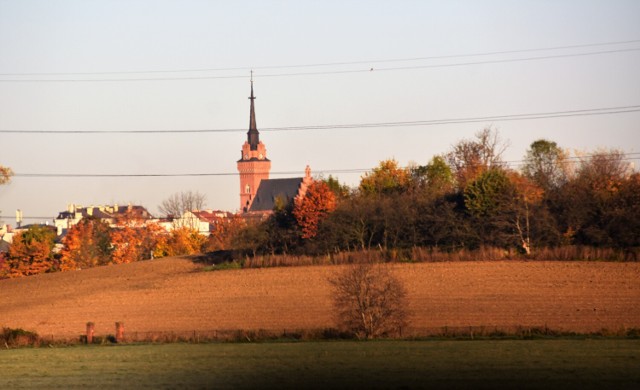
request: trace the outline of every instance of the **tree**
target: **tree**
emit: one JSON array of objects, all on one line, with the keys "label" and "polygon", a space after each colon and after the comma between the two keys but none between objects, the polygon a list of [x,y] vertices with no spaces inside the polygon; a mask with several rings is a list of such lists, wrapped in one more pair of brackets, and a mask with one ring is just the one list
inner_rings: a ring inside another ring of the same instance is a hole
[{"label": "tree", "polygon": [[115,227],[111,232],[111,237],[112,253],[111,251],[112,262],[116,264],[127,263],[148,259],[152,257],[163,255],[162,244],[166,241],[165,232],[158,224],[149,222],[142,216],[131,211],[125,213],[117,218]]},{"label": "tree", "polygon": [[[624,157],[624,153],[617,150],[598,151],[582,159],[579,164],[575,176],[559,189],[550,200],[552,210],[559,222],[560,228],[564,235],[566,244],[574,244],[600,246],[615,246],[619,241],[618,233],[625,232],[625,226],[619,226],[617,221],[632,221],[635,217],[629,214],[635,209],[631,206],[623,206],[627,201],[623,200],[623,194],[629,194],[626,189],[633,177],[633,170]],[[612,219],[616,215],[626,217]]]},{"label": "tree", "polygon": [[511,202],[515,195],[513,187],[505,171],[501,169],[492,169],[483,173],[467,185],[464,191],[464,204],[471,217],[476,231],[485,244],[504,247],[513,246],[514,242],[512,221],[515,219]]},{"label": "tree", "polygon": [[13,173],[13,172],[10,168],[1,166],[0,164],[0,185],[5,184],[9,182]]},{"label": "tree", "polygon": [[206,243],[206,238],[198,233],[198,231],[187,227],[180,227],[172,230],[167,241],[167,256],[176,256],[196,254],[201,252],[201,248]]},{"label": "tree", "polygon": [[261,223],[254,221],[248,221],[244,227],[232,238],[232,244],[234,249],[238,249],[245,253],[251,253],[254,258],[257,255],[258,251],[266,247],[268,239],[268,234],[266,230],[265,223]]},{"label": "tree", "polygon": [[189,211],[200,210],[204,208],[206,201],[206,196],[198,192],[188,191],[176,193],[163,201],[159,207],[161,213],[168,217],[180,217],[184,212]]},{"label": "tree", "polygon": [[112,249],[111,240],[111,229],[106,222],[91,217],[81,219],[78,223],[70,228],[62,241],[63,247],[61,251],[60,268],[62,271],[80,268],[88,268],[111,263],[111,253]]},{"label": "tree", "polygon": [[350,194],[350,187],[345,184],[341,184],[337,178],[335,178],[330,174],[329,177],[325,179],[321,179],[331,190],[335,196],[337,201],[348,198]]},{"label": "tree", "polygon": [[203,248],[203,252],[211,252],[221,250],[229,250],[234,249],[234,243],[241,231],[245,228],[246,224],[245,220],[237,214],[227,218],[223,218],[216,222]]},{"label": "tree", "polygon": [[405,191],[410,183],[410,174],[408,170],[398,166],[398,162],[394,159],[381,161],[378,167],[374,168],[371,172],[365,173],[361,180],[359,188],[362,194],[386,194],[394,192],[400,192]]},{"label": "tree", "polygon": [[401,330],[407,323],[408,313],[406,309],[406,291],[402,282],[390,273],[387,267],[379,264],[362,263],[348,266],[328,280],[333,287],[333,304],[335,312],[335,318],[339,328],[353,332],[359,338],[370,339],[388,335]]},{"label": "tree", "polygon": [[527,255],[531,255],[531,227],[532,207],[539,203],[542,199],[543,195],[543,189],[525,177],[515,172],[509,172],[508,176],[513,188],[514,195],[511,201],[514,212],[514,225],[523,249]]},{"label": "tree", "polygon": [[453,187],[453,175],[451,169],[442,156],[434,156],[430,162],[425,167],[425,174],[427,185],[430,191],[439,194],[443,194],[451,191]]},{"label": "tree", "polygon": [[506,150],[508,143],[502,142],[497,131],[492,131],[491,128],[486,128],[476,134],[476,140],[464,140],[453,146],[453,150],[446,154],[445,158],[454,172],[459,190],[464,190],[468,183],[472,181],[484,172],[492,168],[498,168],[504,165],[501,159],[502,153]]},{"label": "tree", "polygon": [[336,197],[334,193],[324,181],[313,181],[308,187],[305,194],[302,198],[297,198],[294,204],[293,214],[302,233],[301,237],[305,240],[316,236],[319,222],[323,219],[336,208]]},{"label": "tree", "polygon": [[55,265],[53,259],[53,255],[52,250],[54,245],[55,233],[47,227],[35,225],[31,227],[26,231],[15,235],[7,257],[6,264],[8,271],[10,277],[27,276],[52,271]]},{"label": "tree", "polygon": [[567,155],[556,143],[543,139],[532,142],[525,158],[525,163],[522,170],[524,176],[533,181],[546,191],[557,188],[564,184],[567,179],[567,173],[568,165]]},{"label": "tree", "polygon": [[8,183],[13,175],[13,171],[9,167],[5,167],[0,165],[0,185]]}]

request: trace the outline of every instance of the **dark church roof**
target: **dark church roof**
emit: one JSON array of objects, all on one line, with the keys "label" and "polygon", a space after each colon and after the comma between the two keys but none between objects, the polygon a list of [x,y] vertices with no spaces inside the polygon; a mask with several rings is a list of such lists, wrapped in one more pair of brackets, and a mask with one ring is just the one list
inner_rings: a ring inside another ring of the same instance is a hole
[{"label": "dark church roof", "polygon": [[292,201],[297,195],[300,187],[303,181],[303,178],[298,178],[267,179],[261,181],[258,189],[249,211],[251,212],[258,211],[270,211],[274,209],[276,198],[280,197],[288,203]]}]

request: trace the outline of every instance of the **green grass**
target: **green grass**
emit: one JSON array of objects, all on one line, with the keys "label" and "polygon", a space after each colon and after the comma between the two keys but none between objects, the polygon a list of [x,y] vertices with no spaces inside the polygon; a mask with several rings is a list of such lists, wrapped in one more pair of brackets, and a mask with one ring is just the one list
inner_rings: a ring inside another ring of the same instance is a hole
[{"label": "green grass", "polygon": [[248,389],[257,388],[292,389],[302,388],[321,389],[355,389],[362,388],[395,389],[444,388],[571,388],[590,389],[613,388],[640,388],[640,340],[586,340],[383,341],[369,342],[342,341],[322,342],[235,343],[81,346],[50,348],[26,348],[0,351],[0,389],[31,388],[116,388],[120,389],[173,388]]}]

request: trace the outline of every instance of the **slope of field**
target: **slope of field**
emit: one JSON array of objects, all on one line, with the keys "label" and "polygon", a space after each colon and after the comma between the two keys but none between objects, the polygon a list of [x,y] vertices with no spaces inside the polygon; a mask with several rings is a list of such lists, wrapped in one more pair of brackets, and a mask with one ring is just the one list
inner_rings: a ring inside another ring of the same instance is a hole
[{"label": "slope of field", "polygon": [[[167,258],[130,264],[0,281],[0,326],[17,327],[35,331],[44,336],[66,337],[82,334],[88,321],[95,321],[97,334],[113,333],[114,321],[125,322],[127,332],[172,331],[178,332],[223,329],[312,329],[332,326],[330,288],[327,279],[341,266],[321,266],[200,272],[200,267],[187,259]],[[640,328],[640,263],[502,261],[405,264],[388,265],[406,284],[409,295],[408,305],[412,315],[411,325],[416,328],[482,326],[547,326],[552,329],[586,332],[603,329]]]}]

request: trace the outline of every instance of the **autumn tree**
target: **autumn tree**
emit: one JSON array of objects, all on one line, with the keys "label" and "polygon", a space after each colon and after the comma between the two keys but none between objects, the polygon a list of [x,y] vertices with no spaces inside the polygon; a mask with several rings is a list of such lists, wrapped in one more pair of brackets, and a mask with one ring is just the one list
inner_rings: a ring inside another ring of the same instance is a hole
[{"label": "autumn tree", "polygon": [[179,227],[172,230],[169,235],[166,242],[167,248],[167,256],[176,256],[196,254],[201,252],[201,248],[205,244],[206,240],[205,236],[200,235],[198,231],[187,227]]},{"label": "autumn tree", "polygon": [[457,182],[458,188],[464,190],[467,184],[489,169],[503,167],[503,163],[501,157],[508,145],[500,139],[497,131],[494,131],[490,128],[486,128],[476,134],[475,139],[471,140],[463,140],[454,145],[452,150],[444,156],[453,171]]},{"label": "autumn tree", "polygon": [[365,173],[360,182],[359,189],[362,194],[388,194],[388,193],[405,191],[408,187],[411,181],[410,174],[408,170],[399,166],[398,162],[394,159],[388,159],[380,162],[379,166],[375,168],[370,172]]},{"label": "autumn tree", "polygon": [[82,219],[68,230],[62,242],[63,246],[61,251],[60,268],[62,271],[80,268],[89,268],[101,265],[105,265],[111,263],[111,229],[107,223],[98,219],[89,217]]},{"label": "autumn tree", "polygon": [[297,223],[301,230],[301,237],[305,240],[316,236],[319,222],[328,214],[335,210],[336,204],[336,197],[334,193],[324,181],[313,181],[308,187],[304,196],[296,199],[294,206],[293,213]]},{"label": "autumn tree", "polygon": [[12,172],[11,168],[0,165],[0,185],[8,183],[13,175],[13,170]]},{"label": "autumn tree", "polygon": [[205,252],[211,252],[221,250],[229,250],[234,248],[234,243],[242,230],[246,227],[246,223],[244,219],[238,215],[234,215],[227,218],[222,218],[216,222],[211,232],[204,245],[203,250]]},{"label": "autumn tree", "polygon": [[9,182],[13,173],[13,172],[10,168],[0,165],[0,185],[5,184]]},{"label": "autumn tree", "polygon": [[[619,238],[613,233],[625,230],[624,226],[613,229],[612,212],[617,208],[621,198],[620,192],[629,182],[633,176],[633,169],[620,150],[598,151],[581,159],[574,177],[555,194],[550,200],[551,207],[558,220],[567,244],[575,244],[601,246],[616,246]],[[628,213],[627,209],[623,208],[616,211],[620,213]],[[616,221],[622,221],[616,217]]]},{"label": "autumn tree", "polygon": [[127,263],[143,260],[162,255],[162,250],[159,250],[166,241],[165,232],[158,224],[146,220],[145,216],[140,215],[132,211],[128,211],[118,217],[116,221],[116,226],[111,230],[112,262],[116,264]]},{"label": "autumn tree", "polygon": [[370,339],[390,335],[398,332],[407,324],[408,314],[406,307],[406,290],[401,280],[391,274],[386,265],[364,263],[346,266],[343,270],[335,274],[329,281],[333,288],[332,294],[335,320],[339,328],[353,333],[359,338]]},{"label": "autumn tree", "polygon": [[13,238],[13,242],[9,250],[6,261],[9,276],[13,277],[33,275],[46,272],[53,271],[55,266],[52,250],[54,245],[55,233],[54,231],[45,226],[33,225],[26,231],[16,234]]}]

